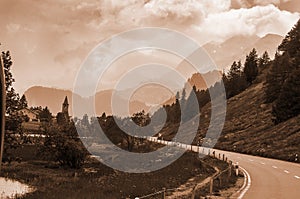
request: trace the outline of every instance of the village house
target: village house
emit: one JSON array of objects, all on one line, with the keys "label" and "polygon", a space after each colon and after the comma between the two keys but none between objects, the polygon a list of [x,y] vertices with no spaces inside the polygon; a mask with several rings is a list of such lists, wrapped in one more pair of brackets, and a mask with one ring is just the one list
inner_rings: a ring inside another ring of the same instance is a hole
[{"label": "village house", "polygon": [[19,113],[23,115],[28,117],[28,121],[26,122],[39,122],[39,113],[37,111],[31,110],[27,108],[24,108],[20,110]]}]

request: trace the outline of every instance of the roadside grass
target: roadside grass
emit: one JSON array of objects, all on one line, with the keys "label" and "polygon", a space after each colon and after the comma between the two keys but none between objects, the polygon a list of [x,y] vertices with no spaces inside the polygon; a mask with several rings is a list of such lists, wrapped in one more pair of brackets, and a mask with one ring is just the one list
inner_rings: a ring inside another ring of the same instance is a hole
[{"label": "roadside grass", "polygon": [[205,163],[215,163],[209,156],[199,160],[197,153],[187,152],[175,162],[167,167],[160,170],[149,173],[138,174],[126,173],[114,170],[106,166],[91,158],[85,163],[82,169],[72,169],[61,167],[55,163],[51,163],[38,160],[31,160],[19,163],[15,162],[9,164],[4,164],[1,176],[18,180],[35,188],[35,191],[27,194],[19,198],[88,198],[107,198],[111,199],[118,198],[133,198],[136,196],[140,196],[159,191],[163,188],[169,189],[178,187],[196,175],[200,175],[203,180],[214,173],[214,169]]},{"label": "roadside grass", "polygon": [[[300,116],[295,117],[285,122],[275,125],[273,124],[271,111],[272,107],[272,104],[265,104],[264,82],[262,81],[254,84],[243,92],[238,95],[231,98],[227,101],[226,119],[222,133],[215,146],[215,148],[252,155],[291,161],[295,161],[295,154],[300,154]],[[201,138],[205,137],[210,121],[211,108],[209,103],[202,108],[201,113],[201,117],[198,132],[198,136]]]}]

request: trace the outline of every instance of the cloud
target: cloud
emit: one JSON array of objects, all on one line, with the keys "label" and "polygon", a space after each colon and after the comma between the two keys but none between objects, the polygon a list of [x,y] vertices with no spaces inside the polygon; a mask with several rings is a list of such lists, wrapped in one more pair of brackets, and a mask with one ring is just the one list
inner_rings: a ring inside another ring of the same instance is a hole
[{"label": "cloud", "polygon": [[271,5],[265,6],[256,6],[249,9],[241,8],[243,9],[233,9],[228,11],[209,15],[204,21],[198,28],[201,33],[208,36],[210,35],[211,38],[216,38],[223,39],[231,37],[234,35],[256,35],[263,36],[269,33],[272,33],[281,35],[285,35],[297,21],[299,18],[299,13],[291,13],[286,11],[282,11],[273,5],[269,4]]},{"label": "cloud", "polygon": [[[252,34],[261,36],[268,33],[273,33],[284,35],[289,31],[299,18],[299,14],[280,10],[275,6],[267,3],[278,4],[278,0],[191,0],[104,0],[91,0],[87,1],[77,0],[46,0],[42,1],[30,0],[25,1],[11,0],[0,0],[0,7],[0,26],[4,27],[0,34],[2,49],[9,49],[12,53],[14,62],[13,71],[18,91],[23,91],[30,86],[35,85],[54,86],[68,89],[72,88],[76,73],[87,55],[98,43],[116,34],[133,28],[150,26],[170,28],[184,33],[202,44],[211,41],[220,41],[236,35]],[[232,9],[233,1],[237,4],[236,9]],[[245,3],[251,8],[242,8]],[[280,5],[285,1],[281,0]]]},{"label": "cloud", "polygon": [[271,4],[278,5],[280,4],[280,0],[254,0],[254,4],[257,5],[267,5]]}]

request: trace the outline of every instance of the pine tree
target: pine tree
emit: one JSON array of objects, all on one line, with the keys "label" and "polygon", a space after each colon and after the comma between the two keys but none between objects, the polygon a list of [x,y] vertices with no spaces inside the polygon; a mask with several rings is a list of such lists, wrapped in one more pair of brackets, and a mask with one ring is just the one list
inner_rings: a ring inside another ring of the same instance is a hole
[{"label": "pine tree", "polygon": [[230,98],[238,94],[247,88],[247,83],[243,72],[242,71],[242,66],[241,61],[238,62],[234,61],[228,73],[228,76],[225,82],[224,81],[227,95],[227,98]]},{"label": "pine tree", "polygon": [[259,58],[258,62],[258,66],[260,70],[263,70],[264,69],[270,64],[271,60],[267,51],[265,51],[263,55],[261,55],[263,56]]},{"label": "pine tree", "polygon": [[267,77],[266,92],[266,102],[273,102],[272,113],[274,117],[273,119],[276,124],[283,122],[287,120],[300,114],[300,52],[300,20],[296,25],[288,34],[285,38],[282,43],[277,49],[281,52],[276,53],[275,58],[272,64],[270,72]]},{"label": "pine tree", "polygon": [[274,117],[274,122],[277,124],[281,122],[285,121],[300,114],[300,68],[291,73],[290,76],[285,82],[278,98],[274,103],[272,113]]},{"label": "pine tree", "polygon": [[279,51],[288,52],[291,57],[296,57],[297,55],[300,51],[300,19],[297,23],[287,35],[284,39],[283,41],[278,48]]},{"label": "pine tree", "polygon": [[266,80],[266,102],[269,103],[274,102],[278,97],[282,89],[282,86],[289,73],[289,70],[291,70],[291,60],[288,52],[281,55],[277,53],[276,52],[274,61],[272,63],[271,68]]},{"label": "pine tree", "polygon": [[184,122],[189,120],[191,119],[199,113],[199,105],[197,97],[197,92],[198,92],[195,85],[194,85],[192,90],[189,96],[186,101],[186,103],[184,109],[183,120]]},{"label": "pine tree", "polygon": [[28,108],[28,105],[25,95],[23,94],[20,100],[20,107],[21,109],[26,108]]},{"label": "pine tree", "polygon": [[244,70],[245,75],[247,82],[251,85],[256,78],[258,74],[258,57],[255,47],[246,57],[245,65]]}]

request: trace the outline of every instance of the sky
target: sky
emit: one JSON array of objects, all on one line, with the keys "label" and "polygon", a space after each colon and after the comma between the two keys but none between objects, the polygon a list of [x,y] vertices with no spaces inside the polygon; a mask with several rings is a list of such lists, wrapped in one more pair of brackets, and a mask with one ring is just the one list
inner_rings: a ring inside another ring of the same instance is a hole
[{"label": "sky", "polygon": [[[1,51],[10,50],[14,64],[12,68],[13,75],[16,80],[14,87],[21,94],[27,89],[33,86],[45,86],[72,90],[77,75],[88,54],[101,42],[116,34],[136,28],[147,27],[158,27],[167,28],[178,31],[192,38],[200,45],[210,42],[221,42],[238,35],[257,35],[261,37],[270,33],[284,36],[298,20],[300,16],[297,10],[297,0],[91,0],[87,1],[81,0],[1,0],[0,5],[0,33]],[[121,76],[124,71],[118,69],[120,62],[114,65],[115,70],[108,74],[101,89],[107,89],[111,87],[116,76]],[[156,54],[141,52],[139,55],[140,59],[153,56],[167,65],[170,59],[161,57],[157,58]],[[127,58],[127,63],[131,63],[130,58]]]}]

